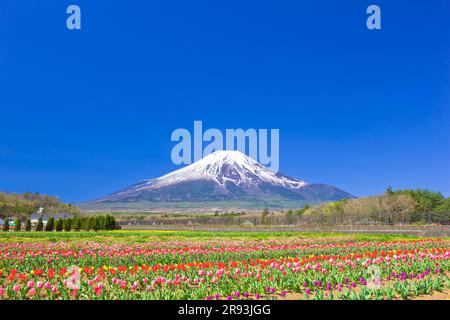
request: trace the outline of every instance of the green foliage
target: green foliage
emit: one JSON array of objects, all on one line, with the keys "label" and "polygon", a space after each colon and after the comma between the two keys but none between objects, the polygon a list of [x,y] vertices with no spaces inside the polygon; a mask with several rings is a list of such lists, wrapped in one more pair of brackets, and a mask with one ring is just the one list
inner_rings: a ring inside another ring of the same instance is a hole
[{"label": "green foliage", "polygon": [[74,231],[78,231],[81,230],[82,226],[82,220],[79,218],[73,218],[73,223],[72,221],[73,229]]},{"label": "green foliage", "polygon": [[410,190],[401,190],[395,191],[389,186],[383,195],[364,197],[353,199],[348,199],[316,205],[309,209],[306,207],[299,211],[304,221],[311,224],[413,224],[437,223],[448,224],[450,221],[450,198],[446,198],[440,193],[422,189]]},{"label": "green foliage", "polygon": [[43,231],[43,221],[41,216],[38,221],[36,226],[35,231]]},{"label": "green foliage", "polygon": [[55,197],[28,192],[23,194],[7,193],[0,192],[0,217],[5,217],[9,215],[18,216],[28,216],[36,212],[40,207],[44,208],[45,214],[52,214],[66,212],[76,215],[80,212],[78,207],[62,203],[59,199]]},{"label": "green foliage", "polygon": [[450,198],[447,198],[443,203],[437,206],[436,211],[439,212],[448,212],[446,213],[450,212]]},{"label": "green foliage", "polygon": [[427,190],[421,189],[412,190],[406,189],[408,190],[402,190],[393,192],[393,194],[402,195],[407,195],[414,199],[416,203],[415,208],[415,212],[419,213],[423,213],[438,212],[441,210],[448,209],[447,206],[449,202],[449,199],[447,199],[439,192],[435,192]]},{"label": "green foliage", "polygon": [[116,221],[114,217],[110,215],[102,216],[79,217],[75,217],[71,219],[59,219],[56,223],[58,226],[58,221],[61,220],[61,230],[70,231],[74,231],[87,230],[85,231],[94,230],[94,231],[101,230],[113,230],[118,229]]},{"label": "green foliage", "polygon": [[32,226],[31,221],[32,220],[28,219],[26,221],[25,227],[25,231],[29,232],[30,231],[31,231]]},{"label": "green foliage", "polygon": [[58,232],[61,232],[63,229],[63,219],[59,218],[56,222],[55,226],[55,230]]},{"label": "green foliage", "polygon": [[105,220],[105,229],[108,230],[113,230],[117,228],[117,224],[114,217],[110,215],[106,215]]},{"label": "green foliage", "polygon": [[63,222],[63,226],[64,230],[68,232],[71,231],[71,227],[72,219],[65,219]]},{"label": "green foliage", "polygon": [[[54,217],[50,217],[45,227],[45,231],[68,231],[92,230],[96,231],[101,230],[115,230],[120,229],[115,219],[112,215],[103,215],[99,216],[77,217],[70,219],[63,219],[61,218],[55,221]],[[44,231],[44,226],[42,216],[38,221],[34,231]],[[21,231],[22,224],[20,219],[16,219],[15,224],[14,231]],[[30,219],[27,219],[25,225],[25,231],[32,231],[32,224]],[[3,228],[4,231],[9,231],[11,226],[8,220],[6,218]]]},{"label": "green foliage", "polygon": [[305,205],[304,207],[298,210],[297,210],[296,214],[299,216],[303,215],[310,207],[309,205]]},{"label": "green foliage", "polygon": [[21,220],[17,218],[14,223],[15,224],[14,229],[14,231],[19,232],[17,231],[21,231],[21,224],[22,226]]},{"label": "green foliage", "polygon": [[90,224],[89,222],[90,229],[95,230],[93,231],[97,231],[101,228],[100,223],[99,217],[91,217],[90,220]]},{"label": "green foliage", "polygon": [[3,227],[3,231],[9,231],[9,221],[10,220],[6,219],[4,221]]},{"label": "green foliage", "polygon": [[55,221],[54,217],[50,217],[48,220],[47,225],[46,223],[45,231],[46,231],[50,232],[54,230],[54,225]]}]

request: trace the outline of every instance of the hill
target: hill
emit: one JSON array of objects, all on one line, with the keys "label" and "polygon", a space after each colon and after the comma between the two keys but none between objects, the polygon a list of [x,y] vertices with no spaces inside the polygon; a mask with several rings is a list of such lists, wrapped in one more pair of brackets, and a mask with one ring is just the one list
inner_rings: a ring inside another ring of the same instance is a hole
[{"label": "hill", "polygon": [[75,214],[79,213],[79,208],[70,204],[66,204],[62,202],[56,197],[29,192],[22,194],[0,192],[0,217],[17,216],[27,216],[37,212],[40,208],[44,208],[42,212],[46,214],[67,213]]}]

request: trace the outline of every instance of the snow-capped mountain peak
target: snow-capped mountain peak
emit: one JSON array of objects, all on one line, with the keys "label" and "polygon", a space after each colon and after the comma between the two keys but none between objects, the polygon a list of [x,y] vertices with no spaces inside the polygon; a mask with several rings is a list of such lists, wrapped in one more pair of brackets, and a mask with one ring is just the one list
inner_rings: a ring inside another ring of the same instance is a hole
[{"label": "snow-capped mountain peak", "polygon": [[289,178],[278,174],[265,167],[253,159],[238,151],[220,150],[212,153],[192,164],[156,179],[148,180],[148,186],[157,187],[165,186],[183,181],[201,180],[205,179],[214,181],[223,186],[227,181],[235,183],[236,185],[249,184],[256,184],[260,181],[287,187],[298,188],[306,184],[304,181]]},{"label": "snow-capped mountain peak", "polygon": [[326,192],[328,197],[339,197],[352,196],[332,186],[322,185],[311,185],[304,181],[273,172],[253,159],[238,151],[228,151],[222,150],[211,153],[198,161],[185,167],[172,172],[158,178],[145,180],[96,201],[97,202],[118,202],[123,201],[127,202],[144,201],[208,201],[237,200],[274,199],[287,199],[305,201],[316,201],[322,193]]}]

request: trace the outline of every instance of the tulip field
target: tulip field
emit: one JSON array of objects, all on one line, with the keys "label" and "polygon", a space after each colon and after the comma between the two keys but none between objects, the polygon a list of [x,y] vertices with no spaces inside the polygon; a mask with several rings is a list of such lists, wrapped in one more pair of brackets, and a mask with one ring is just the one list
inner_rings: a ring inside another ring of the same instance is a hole
[{"label": "tulip field", "polygon": [[373,236],[369,237],[334,235],[309,236],[304,234],[274,234],[254,235],[233,233],[227,234],[175,232],[171,233],[112,231],[99,233],[57,233],[39,235],[35,233],[24,235],[0,234],[0,300],[17,299],[93,299],[145,299],[234,300],[299,299],[324,300],[411,299],[433,297],[444,299],[450,296],[450,240],[443,238],[439,239]]}]

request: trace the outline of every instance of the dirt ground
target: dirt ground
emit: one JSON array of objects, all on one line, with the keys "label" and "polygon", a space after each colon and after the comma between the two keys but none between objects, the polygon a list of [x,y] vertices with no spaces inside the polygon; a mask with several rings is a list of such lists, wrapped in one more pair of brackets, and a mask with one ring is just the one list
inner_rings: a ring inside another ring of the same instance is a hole
[{"label": "dirt ground", "polygon": [[432,294],[428,295],[423,295],[415,297],[413,297],[410,299],[407,300],[450,300],[450,289],[446,289],[441,292],[432,292]]}]

